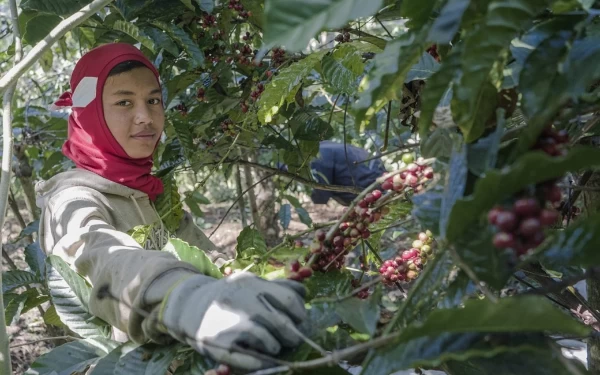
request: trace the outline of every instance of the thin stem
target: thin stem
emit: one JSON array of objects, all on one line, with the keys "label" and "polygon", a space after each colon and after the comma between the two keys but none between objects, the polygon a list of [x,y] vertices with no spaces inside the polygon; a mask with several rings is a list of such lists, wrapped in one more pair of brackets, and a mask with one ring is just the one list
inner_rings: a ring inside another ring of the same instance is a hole
[{"label": "thin stem", "polygon": [[376,278],[365,283],[358,288],[353,290],[348,294],[341,297],[333,298],[323,298],[313,299],[310,303],[325,303],[329,302],[336,303],[343,301],[352,297],[364,290],[368,289],[372,286],[379,284],[384,278],[380,276]]},{"label": "thin stem", "polygon": [[409,149],[416,148],[420,146],[420,143],[417,143],[413,144],[409,144],[401,146],[399,148],[380,153],[379,155],[374,156],[370,158],[365,159],[361,161],[354,161],[354,164],[359,164],[371,161],[372,160],[379,159],[387,155],[402,151]]},{"label": "thin stem", "polygon": [[307,234],[314,231],[319,229],[325,227],[335,224],[335,221],[329,221],[331,222],[319,223],[313,223],[312,227],[294,235],[287,235],[285,239],[280,243],[271,249],[260,258],[264,259],[267,258],[290,242]]},{"label": "thin stem", "polygon": [[491,302],[496,303],[498,302],[498,298],[491,293],[491,292],[483,282],[481,282],[475,273],[462,259],[458,254],[454,248],[449,247],[449,251],[457,266],[463,270],[472,281],[476,284],[478,288]]},{"label": "thin stem", "polygon": [[391,115],[392,101],[389,101],[388,104],[386,122],[384,137],[384,144],[382,148],[381,147],[381,151],[386,151],[388,146],[389,138],[389,131],[391,119]]},{"label": "thin stem", "polygon": [[377,16],[374,16],[375,19],[380,25],[388,35],[391,38],[393,38],[392,34],[389,31],[382,22]]},{"label": "thin stem", "polygon": [[[2,171],[0,179],[0,228],[3,228],[5,216],[7,211],[8,196],[10,191],[11,167],[13,148],[12,113],[12,101],[18,78],[21,76],[22,72],[16,76],[4,88],[0,83],[0,93],[6,88],[3,98],[3,146],[1,167]],[[11,374],[12,370],[9,346],[9,341],[6,329],[3,295],[4,294],[0,293],[0,373],[7,374]],[[22,55],[21,37],[18,20],[18,12],[16,0],[10,0],[11,21],[12,25],[15,44],[15,64],[19,65]],[[0,289],[2,289],[2,271],[0,268]],[[7,73],[4,78],[10,74]]]},{"label": "thin stem", "polygon": [[[41,41],[36,44],[30,51],[24,59],[20,61],[3,76],[0,80],[0,93],[3,93],[21,77],[34,63],[60,39],[68,32],[80,24],[101,9],[109,4],[114,0],[95,0],[72,15],[61,22]],[[20,39],[20,33],[13,32],[14,36]],[[15,62],[17,57],[15,54]],[[13,25],[13,31],[15,26]]]}]

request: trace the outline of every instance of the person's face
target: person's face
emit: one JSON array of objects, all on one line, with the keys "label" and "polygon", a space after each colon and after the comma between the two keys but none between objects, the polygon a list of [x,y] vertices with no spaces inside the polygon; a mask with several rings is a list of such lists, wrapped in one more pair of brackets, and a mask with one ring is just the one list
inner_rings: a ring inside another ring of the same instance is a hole
[{"label": "person's face", "polygon": [[104,117],[110,131],[129,157],[136,159],[151,156],[156,144],[163,130],[165,118],[160,87],[154,75],[150,69],[141,67],[108,78],[105,83],[102,96]]}]

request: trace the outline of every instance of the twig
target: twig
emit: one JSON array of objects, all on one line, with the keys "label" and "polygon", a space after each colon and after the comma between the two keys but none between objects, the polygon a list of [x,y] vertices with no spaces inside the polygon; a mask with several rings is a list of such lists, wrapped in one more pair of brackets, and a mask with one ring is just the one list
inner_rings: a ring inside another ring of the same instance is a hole
[{"label": "twig", "polygon": [[[284,322],[283,323],[280,319],[280,323],[286,324],[286,327],[291,330],[306,343],[314,349],[321,353],[321,355],[326,356],[328,352],[320,346],[315,342],[309,338],[300,331],[293,325],[289,325]],[[261,295],[260,298],[263,303],[272,311],[276,311],[276,309],[267,301],[265,297]],[[275,314],[275,316],[279,318],[279,314]]]},{"label": "twig", "polygon": [[598,121],[600,121],[600,116],[595,116],[588,120],[588,121],[584,126],[581,131],[580,135],[572,140],[570,143],[571,147],[572,146],[578,143],[590,129],[597,125]]},{"label": "twig", "polygon": [[[60,39],[69,31],[87,19],[101,9],[112,2],[114,0],[95,0],[58,24],[44,39],[36,44],[30,51],[24,59],[20,61],[3,76],[0,80],[0,93],[3,93],[12,85],[47,51]],[[20,33],[13,33],[14,35],[20,38]]]},{"label": "twig", "polygon": [[374,17],[375,19],[380,25],[388,35],[389,37],[393,39],[393,37],[392,35],[379,18],[375,15]]},{"label": "twig", "polygon": [[233,208],[237,204],[238,204],[240,198],[255,186],[259,184],[268,178],[272,177],[273,175],[272,174],[266,176],[260,180],[254,183],[246,189],[235,199],[233,204],[229,207],[217,226],[211,233],[208,237],[210,239],[219,228],[222,224],[229,213]]},{"label": "twig", "polygon": [[591,267],[586,270],[582,275],[575,277],[570,278],[556,282],[552,285],[548,287],[544,288],[536,288],[533,290],[527,292],[524,294],[543,294],[552,293],[552,294],[560,292],[564,289],[573,285],[582,280],[598,275],[600,271],[600,268],[596,267]]},{"label": "twig", "polygon": [[[577,200],[582,190],[578,189],[573,192],[570,196],[568,201],[563,207],[561,213],[563,217],[567,215],[574,204]],[[584,187],[587,183],[591,177],[593,172],[591,171],[586,171],[581,177],[578,182],[578,187]]]},{"label": "twig", "polygon": [[[11,176],[11,165],[13,150],[12,107],[12,101],[17,82],[22,72],[2,87],[1,83],[4,78],[10,74],[7,73],[0,81],[0,92],[4,92],[3,101],[3,146],[1,168],[2,170],[0,180],[0,228],[3,228],[7,207]],[[0,292],[0,373],[8,374],[12,373],[9,345],[5,318],[3,296]],[[10,0],[11,21],[12,25],[15,44],[15,64],[18,65],[22,56],[22,52],[21,37],[18,20],[18,12],[16,0]],[[2,271],[0,267],[0,289],[2,289]]]},{"label": "twig", "polygon": [[372,160],[379,159],[387,155],[402,151],[413,148],[416,148],[420,146],[420,143],[414,143],[416,144],[411,144],[403,145],[396,149],[383,152],[378,155],[365,159],[361,161],[355,161],[352,163],[356,164],[359,164],[371,161]]},{"label": "twig", "polygon": [[323,298],[313,299],[310,303],[322,303],[333,302],[331,303],[341,302],[354,296],[360,292],[364,290],[369,289],[370,287],[380,283],[384,278],[380,276],[376,278],[365,283],[358,288],[345,295],[341,297],[333,298]]},{"label": "twig", "polygon": [[294,235],[287,235],[285,239],[280,243],[271,249],[261,256],[261,259],[264,259],[270,256],[277,251],[283,247],[291,241],[301,237],[306,234],[314,231],[321,228],[329,226],[335,224],[335,221],[329,221],[331,222],[317,223],[313,223],[312,227]]},{"label": "twig", "polygon": [[346,164],[347,167],[352,181],[352,186],[356,188],[356,183],[354,175],[354,172],[350,166],[350,162],[349,162],[347,150],[346,131],[347,113],[348,109],[348,105],[350,101],[350,97],[346,96],[346,100],[344,108],[343,127],[343,136],[344,152]]},{"label": "twig", "polygon": [[55,337],[43,338],[23,343],[11,345],[10,348],[14,348],[33,344],[40,342],[46,341],[67,340],[79,340],[78,338],[71,336],[57,336],[59,337]]},{"label": "twig", "polygon": [[452,257],[456,263],[456,265],[460,267],[467,275],[477,286],[478,288],[491,302],[495,303],[499,302],[496,296],[494,296],[484,283],[480,281],[476,274],[474,272],[462,259],[453,247],[449,246],[449,250]]},{"label": "twig", "polygon": [[372,234],[387,230],[393,228],[397,227],[402,226],[415,220],[414,218],[410,218],[401,222],[376,230],[371,232]]},{"label": "twig", "polygon": [[392,101],[389,101],[388,104],[386,122],[384,137],[384,142],[383,146],[380,151],[386,151],[388,146],[389,138],[389,130],[391,119],[391,117]]},{"label": "twig", "polygon": [[297,362],[284,366],[279,366],[267,369],[257,371],[246,374],[247,375],[268,375],[293,370],[304,370],[336,365],[342,360],[356,355],[391,343],[399,337],[402,332],[396,332],[391,334],[379,337],[370,341],[346,348],[338,351],[334,351],[325,357],[301,362]]}]

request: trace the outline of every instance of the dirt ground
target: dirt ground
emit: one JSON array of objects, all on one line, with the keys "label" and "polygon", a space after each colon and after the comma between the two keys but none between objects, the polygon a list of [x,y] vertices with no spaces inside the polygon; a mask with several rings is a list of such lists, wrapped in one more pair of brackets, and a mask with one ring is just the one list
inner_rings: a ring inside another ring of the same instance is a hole
[{"label": "dirt ground", "polygon": [[[7,329],[10,340],[13,374],[18,375],[23,374],[34,360],[54,347],[55,341],[44,341],[49,337],[55,337],[61,334],[49,331],[38,309],[32,309],[21,316],[15,324],[11,324]],[[242,229],[240,212],[238,208],[234,207],[210,239],[221,249],[232,252],[235,247],[237,236]],[[27,269],[23,251],[24,241],[13,243],[22,229],[9,210],[9,214],[2,229],[2,238],[5,250],[18,269]],[[309,213],[314,223],[330,221],[340,217],[343,211],[343,207],[332,201],[327,205],[314,205],[305,196],[303,206]],[[203,229],[207,236],[213,232],[232,203],[222,203],[202,206],[205,213]],[[294,234],[306,229],[306,225],[302,224],[294,211],[290,225],[286,233]],[[7,271],[12,268],[3,257],[2,262],[2,270]],[[26,223],[31,220],[23,206],[21,211]],[[44,310],[48,307],[43,305]],[[249,212],[247,217],[251,218]]]}]

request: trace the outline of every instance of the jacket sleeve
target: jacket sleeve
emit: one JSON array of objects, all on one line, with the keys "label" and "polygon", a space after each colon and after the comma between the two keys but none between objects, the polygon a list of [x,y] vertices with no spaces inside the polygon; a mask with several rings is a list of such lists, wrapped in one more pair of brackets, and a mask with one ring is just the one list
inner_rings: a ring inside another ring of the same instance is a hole
[{"label": "jacket sleeve", "polygon": [[[100,193],[92,189],[77,187],[77,192],[66,189],[53,196],[43,211],[43,224],[44,230],[40,232],[45,246],[44,250],[65,260],[74,269],[89,280],[93,288],[89,303],[90,313],[101,318],[125,333],[135,342],[142,343],[148,341],[141,329],[143,317],[130,309],[127,305],[148,311],[160,302],[172,284],[186,276],[198,273],[192,265],[179,261],[171,254],[159,251],[145,250],[141,247],[128,235],[115,229],[112,225],[111,214],[108,209],[108,204]],[[96,297],[99,288],[108,285],[112,294],[125,303],[119,303],[107,298],[100,300]],[[152,286],[153,290],[151,298],[147,296],[147,291]],[[155,288],[156,284],[161,284],[161,288]]]},{"label": "jacket sleeve", "polygon": [[184,210],[184,215],[182,219],[178,230],[175,235],[179,238],[189,243],[190,245],[195,246],[204,251],[209,257],[213,263],[220,267],[230,259],[230,256],[220,251],[216,246],[193,221],[192,215],[188,212]]}]

